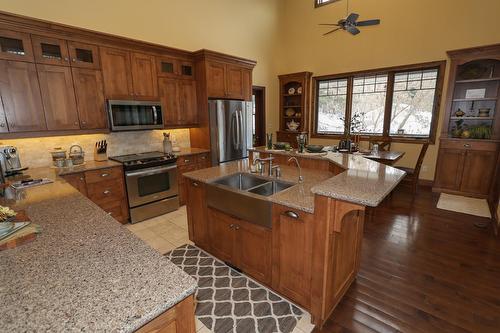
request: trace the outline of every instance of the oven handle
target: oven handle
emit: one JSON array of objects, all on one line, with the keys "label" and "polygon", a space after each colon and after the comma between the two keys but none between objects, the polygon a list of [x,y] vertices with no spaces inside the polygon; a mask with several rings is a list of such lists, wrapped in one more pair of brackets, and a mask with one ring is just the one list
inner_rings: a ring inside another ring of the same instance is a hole
[{"label": "oven handle", "polygon": [[174,165],[173,166],[156,168],[154,169],[149,169],[141,170],[133,172],[127,172],[125,173],[126,177],[142,176],[146,176],[158,174],[163,173],[169,170],[176,169],[177,167],[178,166]]},{"label": "oven handle", "polygon": [[158,118],[157,111],[155,106],[152,106],[153,114],[153,121],[156,126],[158,123]]}]

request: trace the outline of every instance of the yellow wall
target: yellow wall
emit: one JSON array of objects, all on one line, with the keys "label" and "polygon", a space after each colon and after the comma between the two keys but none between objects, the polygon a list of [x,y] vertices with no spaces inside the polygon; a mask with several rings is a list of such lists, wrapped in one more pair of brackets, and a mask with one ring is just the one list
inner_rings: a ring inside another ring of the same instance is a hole
[{"label": "yellow wall", "polygon": [[[500,43],[500,0],[350,0],[350,10],[360,14],[360,19],[381,18],[382,22],[380,26],[365,28],[359,36],[352,36],[344,32],[338,32],[327,37],[321,37],[326,28],[318,27],[318,23],[335,22],[346,14],[346,0],[315,9],[311,0],[148,0],[140,2],[128,0],[89,0],[81,2],[66,0],[0,0],[0,10],[11,12],[190,50],[207,48],[256,60],[258,64],[254,72],[254,84],[267,86],[267,128],[269,132],[278,129],[278,111],[277,74],[308,70],[319,75],[446,59],[446,50],[496,43]],[[421,177],[427,179],[433,179],[437,150],[436,145],[429,148]],[[400,164],[413,165],[418,150],[412,145],[395,144],[394,149],[408,152]],[[445,114],[441,109],[441,120]],[[316,141],[328,143],[325,139]]]},{"label": "yellow wall", "polygon": [[[351,0],[349,11],[359,13],[361,19],[381,18],[380,26],[361,28],[361,34],[354,36],[340,30],[326,37],[321,35],[329,29],[317,25],[321,23],[332,23],[346,16],[346,1],[342,1],[314,9],[313,0],[285,0],[285,7],[281,22],[282,38],[277,70],[280,74],[306,70],[318,75],[322,75],[407,64],[426,62],[446,59],[446,50],[457,49],[482,45],[500,43],[500,21],[497,16],[500,11],[500,1],[494,0],[471,1],[467,0]],[[421,178],[433,180],[438,146],[436,141],[436,145],[429,147],[421,174]],[[394,144],[392,149],[406,151],[406,156],[400,161],[401,165],[410,166],[415,164],[419,148],[415,145]],[[316,143],[327,144],[329,140],[312,140]],[[440,126],[444,115],[444,102],[442,104]]]}]

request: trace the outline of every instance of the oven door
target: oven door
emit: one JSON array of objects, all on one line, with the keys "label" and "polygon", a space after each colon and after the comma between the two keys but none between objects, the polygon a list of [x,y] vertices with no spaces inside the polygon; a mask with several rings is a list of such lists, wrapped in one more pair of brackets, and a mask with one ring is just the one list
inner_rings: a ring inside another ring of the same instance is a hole
[{"label": "oven door", "polygon": [[177,166],[175,165],[162,166],[125,172],[126,183],[130,208],[153,202],[177,195],[178,195],[177,170]]}]

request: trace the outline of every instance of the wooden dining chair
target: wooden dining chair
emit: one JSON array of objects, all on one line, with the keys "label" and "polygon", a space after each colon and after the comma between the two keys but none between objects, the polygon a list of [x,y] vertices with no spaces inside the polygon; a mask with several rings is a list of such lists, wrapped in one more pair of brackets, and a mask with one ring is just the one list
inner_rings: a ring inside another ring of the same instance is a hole
[{"label": "wooden dining chair", "polygon": [[369,143],[369,150],[371,151],[373,147],[374,144],[378,144],[379,148],[379,151],[390,151],[391,147],[391,142],[389,141],[384,141],[370,140]]},{"label": "wooden dining chair", "polygon": [[407,174],[403,180],[403,182],[410,183],[412,187],[412,191],[414,195],[415,194],[417,190],[420,171],[425,155],[429,145],[430,144],[426,143],[422,145],[416,164],[414,168],[400,167],[396,167],[401,170],[406,171]]}]

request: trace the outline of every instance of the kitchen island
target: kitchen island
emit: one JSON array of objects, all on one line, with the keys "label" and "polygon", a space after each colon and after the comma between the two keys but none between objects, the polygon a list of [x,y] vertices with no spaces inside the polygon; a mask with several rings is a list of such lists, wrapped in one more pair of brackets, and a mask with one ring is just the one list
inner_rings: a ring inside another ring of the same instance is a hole
[{"label": "kitchen island", "polygon": [[[257,152],[262,158],[274,156],[274,165],[280,165],[282,176],[278,179],[264,175],[250,175],[251,162],[247,160],[226,163],[222,165],[185,174],[186,183],[188,223],[190,239],[197,245],[305,308],[311,313],[313,323],[321,327],[344,295],[356,277],[359,267],[366,207],[376,207],[404,177],[404,172],[360,156],[336,153],[320,154],[303,154],[266,150],[262,148],[251,149],[250,161]],[[270,223],[264,223],[257,219],[252,219],[252,211],[265,209],[267,202],[271,206]],[[303,182],[298,182],[299,171],[297,167],[288,165],[286,160],[295,156],[302,168]],[[264,187],[276,189],[263,195],[255,195]],[[238,176],[241,181],[230,184]]]},{"label": "kitchen island", "polygon": [[41,226],[42,232],[35,241],[16,248],[0,252],[0,298],[2,302],[0,309],[0,330],[7,332],[26,332],[39,331],[62,332],[86,331],[91,332],[131,332],[148,328],[172,308],[182,306],[184,318],[177,318],[182,332],[194,332],[194,319],[193,294],[197,285],[194,280],[143,242],[61,178],[57,177],[53,169],[29,170],[32,177],[46,177],[54,179],[54,183],[17,191],[10,191],[0,200],[0,204],[18,210],[25,210],[32,222]]}]

